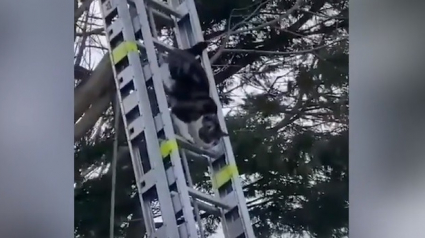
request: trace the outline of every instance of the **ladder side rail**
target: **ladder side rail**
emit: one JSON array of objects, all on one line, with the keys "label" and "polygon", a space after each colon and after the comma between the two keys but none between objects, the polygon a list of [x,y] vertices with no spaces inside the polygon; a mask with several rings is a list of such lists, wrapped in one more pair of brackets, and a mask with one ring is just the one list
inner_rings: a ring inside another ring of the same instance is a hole
[{"label": "ladder side rail", "polygon": [[[191,28],[190,18],[187,14],[184,19],[178,18],[172,15],[171,18],[174,23],[174,27],[175,39],[178,48],[181,49],[188,48],[197,43],[196,39],[190,34]],[[225,220],[224,210],[222,208],[218,208],[219,214],[215,214],[220,216],[222,223],[222,228],[224,232],[226,238],[228,238],[228,229]],[[179,2],[181,1],[168,1],[168,4],[176,8],[181,7],[186,5]],[[210,170],[210,176],[211,182],[214,178],[214,171]],[[183,150],[181,152],[184,157],[187,153],[187,151]],[[219,195],[214,191],[216,196]],[[196,198],[193,199],[196,201]]]},{"label": "ladder side rail", "polygon": [[[143,204],[142,209],[147,230],[151,230],[149,235],[153,234],[154,228],[151,209],[146,204],[145,198],[142,195],[143,187],[141,183],[144,177],[147,173],[143,170],[143,166],[141,160],[141,152],[136,143],[142,138],[138,136],[143,134],[146,140],[152,143],[146,143],[146,147],[151,167],[149,174],[155,172],[153,177],[155,185],[158,189],[158,195],[162,210],[172,210],[172,201],[168,185],[163,178],[166,176],[164,166],[159,162],[161,157],[159,146],[159,142],[156,136],[155,125],[152,115],[150,105],[145,105],[149,100],[146,87],[139,53],[135,50],[126,52],[126,56],[128,60],[127,70],[125,75],[123,74],[121,79],[128,84],[133,83],[134,87],[133,95],[137,96],[137,108],[140,112],[138,120],[143,121],[142,130],[137,131],[140,135],[135,135],[130,130],[128,121],[125,113],[130,111],[124,106],[124,100],[131,97],[130,95],[123,96],[121,92],[122,86],[118,77],[117,63],[113,54],[116,49],[124,44],[132,44],[137,47],[135,43],[136,38],[133,30],[132,21],[128,7],[125,2],[118,0],[102,0],[100,5],[105,27],[106,37],[108,41],[109,52],[119,100],[124,124],[132,161],[141,204]],[[165,217],[163,221],[167,223],[166,232],[168,237],[174,237],[178,233],[176,220],[171,217]],[[120,45],[111,46],[111,36],[117,32],[110,32],[118,27],[113,26],[121,23],[121,28],[119,34],[122,34],[123,40]],[[110,24],[106,18],[112,14],[116,10],[116,20]]]},{"label": "ladder side rail", "polygon": [[[164,89],[162,77],[163,75],[158,64],[158,58],[155,50],[152,32],[148,23],[149,18],[146,7],[145,1],[141,0],[134,1],[138,13],[140,26],[147,55],[148,56],[149,66],[152,73],[153,86],[163,125],[163,129],[165,136],[168,141],[176,142],[176,139],[168,105]],[[176,182],[178,193],[182,206],[183,215],[186,225],[188,237],[198,237],[196,227],[196,225],[193,213],[192,208],[182,164],[178,149],[176,148],[170,152],[170,158]],[[162,216],[166,216],[165,212]]]},{"label": "ladder side rail", "polygon": [[[224,137],[222,140],[221,146],[224,150],[225,154],[225,158],[219,158],[212,162],[216,164],[222,163],[215,169],[213,169],[212,179],[216,179],[217,173],[222,167],[227,166],[233,167],[232,186],[236,194],[237,203],[239,212],[239,216],[242,220],[242,224],[246,238],[255,238],[244,194],[242,188],[241,180],[237,173],[236,164],[233,151],[229,137]],[[193,0],[184,0],[181,4],[179,0],[168,0],[171,5],[175,8],[182,8],[183,5],[186,5],[190,20],[189,21],[190,26],[184,25],[186,23],[176,22],[175,33],[179,38],[179,47],[188,47],[199,41],[204,41],[201,27],[195,3]],[[218,95],[211,65],[207,53],[203,51],[202,59],[202,63],[209,79],[210,89],[210,94],[217,103],[218,111],[218,116],[220,124],[224,131],[227,131],[227,127],[225,122],[221,104]],[[220,197],[224,197],[221,192],[216,189],[215,190],[216,195]],[[235,217],[231,217],[226,219],[227,220],[226,225],[232,221]],[[230,202],[233,198],[230,197],[226,200]],[[232,233],[229,229],[227,233]],[[222,228],[226,229],[229,227],[224,227]]]}]

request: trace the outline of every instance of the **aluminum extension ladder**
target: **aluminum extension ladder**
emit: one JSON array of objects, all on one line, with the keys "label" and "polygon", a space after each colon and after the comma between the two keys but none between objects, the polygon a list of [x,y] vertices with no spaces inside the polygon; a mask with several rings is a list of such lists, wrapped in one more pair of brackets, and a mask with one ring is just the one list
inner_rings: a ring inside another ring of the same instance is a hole
[{"label": "aluminum extension ladder", "polygon": [[[163,86],[162,77],[168,73],[168,69],[160,67],[159,58],[156,51],[165,52],[172,48],[158,41],[154,18],[172,24],[179,48],[186,48],[204,40],[194,1],[190,0],[168,0],[168,3],[155,0],[99,0],[105,27],[106,37],[109,43],[110,56],[123,120],[132,161],[148,237],[169,238],[187,238],[204,237],[200,217],[200,210],[217,215],[221,218],[221,223],[226,238],[254,238],[254,234],[236,166],[229,138],[223,138],[220,145],[220,153],[201,150],[186,142],[182,138],[175,134]],[[198,158],[207,161],[215,195],[205,194],[193,188],[187,158],[196,154]],[[219,102],[211,68],[207,54],[203,52],[202,61],[210,81],[212,98]],[[158,203],[162,221],[159,225],[154,221],[153,206]],[[218,103],[220,125],[227,132],[220,104]],[[143,60],[142,56],[147,57],[147,63]]]}]

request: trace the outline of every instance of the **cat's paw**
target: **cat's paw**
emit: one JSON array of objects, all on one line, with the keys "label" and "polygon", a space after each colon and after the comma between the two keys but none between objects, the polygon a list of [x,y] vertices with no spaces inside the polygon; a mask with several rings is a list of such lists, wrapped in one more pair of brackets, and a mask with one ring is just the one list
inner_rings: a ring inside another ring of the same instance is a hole
[{"label": "cat's paw", "polygon": [[183,138],[188,142],[194,144],[194,140],[192,136],[188,134],[187,135],[183,135]]}]

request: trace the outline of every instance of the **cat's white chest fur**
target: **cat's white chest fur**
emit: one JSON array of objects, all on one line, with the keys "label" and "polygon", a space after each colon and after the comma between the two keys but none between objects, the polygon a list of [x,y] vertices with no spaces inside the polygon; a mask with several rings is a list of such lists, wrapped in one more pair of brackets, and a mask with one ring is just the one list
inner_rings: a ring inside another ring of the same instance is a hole
[{"label": "cat's white chest fur", "polygon": [[172,114],[172,118],[177,130],[180,135],[181,136],[189,142],[197,145],[201,147],[201,148],[208,149],[212,148],[215,145],[212,143],[205,143],[199,136],[199,131],[202,127],[203,125],[202,120],[203,122],[203,116],[202,116],[197,120],[190,123],[186,123],[177,118],[176,116]]},{"label": "cat's white chest fur", "polygon": [[203,124],[203,117],[202,115],[199,119],[193,122],[188,125],[189,134],[192,136],[194,143],[200,146],[205,149],[208,149],[212,147],[212,143],[210,144],[204,142],[199,136],[199,130],[202,128]]}]

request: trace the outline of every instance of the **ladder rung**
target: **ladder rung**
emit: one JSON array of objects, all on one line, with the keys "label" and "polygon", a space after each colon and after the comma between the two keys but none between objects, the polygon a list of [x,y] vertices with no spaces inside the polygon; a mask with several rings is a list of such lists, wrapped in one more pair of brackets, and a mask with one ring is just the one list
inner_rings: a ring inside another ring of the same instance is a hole
[{"label": "ladder rung", "polygon": [[167,14],[169,14],[179,18],[181,18],[185,15],[175,10],[167,4],[160,2],[156,0],[146,0],[147,4],[151,5],[162,11],[163,11]]},{"label": "ladder rung", "polygon": [[143,117],[140,117],[138,118],[129,124],[128,123],[129,136],[130,138],[128,139],[132,140],[142,133],[144,129],[144,122],[142,118]]},{"label": "ladder rung", "polygon": [[212,204],[223,208],[225,209],[229,209],[232,208],[228,205],[209,195],[203,193],[190,187],[188,187],[188,191],[191,196],[195,198]]},{"label": "ladder rung", "polygon": [[[175,50],[176,48],[172,46],[168,45],[164,43],[163,43],[157,39],[156,38],[152,38],[152,40],[154,44],[160,52],[162,56],[166,58],[168,56],[163,52],[169,52]],[[139,41],[136,42],[138,46],[139,47],[142,49],[145,49],[145,46]]]},{"label": "ladder rung", "polygon": [[154,225],[156,229],[160,228],[163,224],[163,222],[155,222]]},{"label": "ladder rung", "polygon": [[[161,54],[161,56],[166,57],[167,55],[163,53],[165,52],[168,52],[174,49],[174,48],[165,44],[154,38],[152,38],[153,42],[158,48]],[[145,50],[146,48],[142,42],[138,41],[136,43],[141,49]]]},{"label": "ladder rung", "polygon": [[190,143],[180,136],[176,135],[176,139],[178,143],[178,145],[184,149],[188,150],[192,152],[200,155],[200,156],[204,155],[213,158],[218,158],[222,155],[214,153],[210,151],[201,149]]},{"label": "ladder rung", "polygon": [[153,14],[158,17],[165,21],[166,21],[166,23],[172,26],[174,23],[173,19],[169,16],[155,9],[151,9]]},{"label": "ladder rung", "polygon": [[[162,43],[162,42],[155,38],[153,38],[153,43],[157,46],[159,51],[164,52],[168,52],[172,51],[176,49],[175,47]],[[144,48],[144,46],[140,43],[139,42],[139,46]],[[197,58],[200,56],[195,57]]]},{"label": "ladder rung", "polygon": [[[149,238],[160,238],[169,237],[171,236],[166,236],[165,231],[165,227],[163,226],[163,222],[155,222],[154,225],[156,229],[158,229],[153,235],[146,237]],[[177,237],[189,237],[187,233],[187,231],[185,226],[182,221],[179,225],[178,223],[178,228],[179,236]]]},{"label": "ladder rung", "polygon": [[127,114],[128,113],[134,109],[134,108],[138,106],[138,103],[139,101],[137,92],[133,91],[127,96],[122,99],[123,109],[123,113]]},{"label": "ladder rung", "polygon": [[163,43],[157,39],[153,38],[153,43],[159,48],[157,49],[163,52],[168,52],[174,50],[174,47],[168,45]]},{"label": "ladder rung", "polygon": [[213,215],[220,216],[221,214],[220,210],[216,207],[208,204],[202,201],[196,200],[195,201],[196,205],[202,210],[208,213]]},{"label": "ladder rung", "polygon": [[[221,216],[221,213],[219,209],[218,208],[201,201],[197,201],[195,200],[196,205],[203,211],[207,213],[212,215]],[[158,228],[164,223],[160,222],[156,222],[155,225],[156,228]],[[194,206],[194,203],[192,198],[191,201],[192,206]]]},{"label": "ladder rung", "polygon": [[152,170],[150,171],[139,178],[139,180],[141,183],[141,189],[140,193],[144,193],[150,189],[155,185],[155,172],[156,171]]},{"label": "ladder rung", "polygon": [[[165,226],[162,226],[154,232],[155,233],[148,237],[151,238],[157,238],[166,237],[167,233],[166,235],[166,231]],[[162,225],[162,223],[157,223],[159,224],[155,224],[155,226],[160,225]]]},{"label": "ladder rung", "polygon": [[200,161],[205,163],[205,167],[209,166],[208,165],[208,157],[205,156],[191,151],[190,150],[186,150],[185,153],[186,157],[188,160],[188,162],[194,162],[196,160],[198,162]]}]

